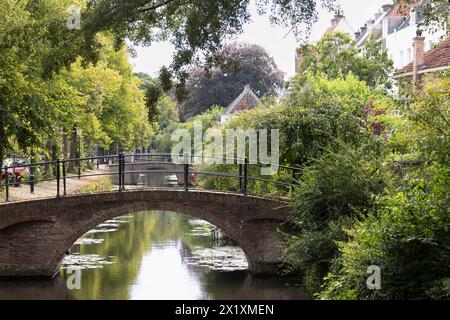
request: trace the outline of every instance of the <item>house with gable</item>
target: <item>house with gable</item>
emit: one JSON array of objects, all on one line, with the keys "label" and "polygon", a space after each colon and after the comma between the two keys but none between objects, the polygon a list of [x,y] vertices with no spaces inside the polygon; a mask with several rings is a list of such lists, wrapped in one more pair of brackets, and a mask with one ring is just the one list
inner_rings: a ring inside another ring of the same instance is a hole
[{"label": "house with gable", "polygon": [[260,100],[252,90],[249,85],[246,85],[241,93],[236,98],[227,108],[225,112],[221,116],[221,122],[225,122],[233,114],[240,111],[253,109],[261,104]]}]

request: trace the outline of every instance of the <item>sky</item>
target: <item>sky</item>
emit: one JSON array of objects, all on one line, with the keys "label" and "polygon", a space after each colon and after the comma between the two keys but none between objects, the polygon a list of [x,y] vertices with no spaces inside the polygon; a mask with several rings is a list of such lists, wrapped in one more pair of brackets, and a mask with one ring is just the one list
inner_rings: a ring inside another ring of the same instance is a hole
[{"label": "sky", "polygon": [[[252,2],[250,9],[252,16],[252,22],[245,26],[242,34],[237,37],[235,41],[253,43],[262,46],[274,59],[279,69],[285,73],[285,78],[289,78],[294,74],[295,64],[295,50],[298,44],[293,33],[289,33],[289,29],[271,25],[267,16],[257,16],[255,4]],[[165,42],[161,43],[156,43],[149,47],[135,47],[137,57],[129,59],[135,72],[143,72],[152,76],[156,76],[160,68],[165,65],[170,65],[172,57],[173,48],[170,43]],[[356,31],[380,9],[382,5],[392,3],[392,0],[336,0],[340,5],[347,20]],[[319,16],[319,21],[313,26],[310,41],[314,41],[320,38],[329,25],[333,15],[325,10],[320,9]]]}]

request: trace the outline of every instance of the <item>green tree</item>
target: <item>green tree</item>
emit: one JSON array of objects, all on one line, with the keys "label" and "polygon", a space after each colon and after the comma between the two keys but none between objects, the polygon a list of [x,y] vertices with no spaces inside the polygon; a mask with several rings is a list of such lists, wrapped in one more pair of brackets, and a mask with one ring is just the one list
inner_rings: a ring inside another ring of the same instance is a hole
[{"label": "green tree", "polygon": [[[112,31],[116,36],[118,44],[129,38],[134,43],[150,44],[156,41],[169,40],[175,47],[175,52],[170,71],[178,80],[176,93],[179,98],[185,93],[183,89],[187,76],[186,67],[200,61],[203,56],[211,65],[215,64],[217,55],[221,50],[226,39],[241,32],[244,25],[250,21],[248,9],[250,1],[246,0],[223,0],[209,1],[195,0],[191,1],[175,0],[148,1],[138,0],[123,1],[118,0],[102,0],[90,2],[88,8],[83,13],[83,26],[82,30],[85,40],[83,48],[90,48],[91,56],[95,55],[98,44],[96,40],[96,33],[104,31]],[[322,6],[331,11],[337,11],[336,0],[292,0],[284,1],[274,0],[270,1],[257,0],[258,13],[270,13],[272,22],[286,26],[291,25],[295,34],[300,35],[305,29],[308,34],[312,23],[318,20],[318,7]]]},{"label": "green tree", "polygon": [[172,144],[171,137],[173,132],[179,125],[179,121],[178,116],[177,107],[170,97],[164,96],[158,100],[157,107],[159,118],[158,122],[155,124],[155,133],[152,139],[152,146],[155,151],[163,153],[170,153]]},{"label": "green tree", "polygon": [[[337,140],[356,147],[362,144],[371,133],[370,124],[366,119],[364,111],[372,102],[375,96],[364,82],[356,80],[354,76],[350,75],[341,79],[330,80],[322,76],[309,74],[305,75],[298,75],[293,80],[291,86],[292,90],[290,96],[282,103],[269,106],[263,106],[234,114],[223,126],[219,127],[224,137],[227,129],[279,129],[280,164],[301,168],[308,164],[311,159],[318,158],[325,150],[334,146]],[[289,189],[274,185],[250,181],[248,187],[250,192],[263,195],[267,194],[285,196],[289,193]],[[224,181],[214,178],[208,178],[206,184],[221,189],[235,190],[237,183],[231,179]],[[236,165],[214,165],[206,170],[234,173],[238,172]],[[272,178],[281,182],[289,182],[293,173],[280,170],[278,174]],[[251,170],[251,175],[257,177],[261,173],[255,165]]]},{"label": "green tree", "polygon": [[398,109],[403,115],[407,123],[406,133],[410,138],[410,147],[413,152],[416,152],[423,158],[440,162],[445,164],[449,162],[450,139],[450,81],[449,72],[443,72],[423,79],[423,87],[419,90],[413,93],[410,100],[403,101]]},{"label": "green tree", "polygon": [[[52,124],[55,119],[55,112],[45,103],[46,97],[42,89],[43,76],[46,72],[46,66],[54,44],[63,42],[70,35],[69,31],[63,35],[51,31],[66,19],[65,9],[69,6],[68,1],[60,0],[51,0],[43,2],[38,2],[22,0],[18,1],[4,0],[0,9],[0,129],[0,163],[2,163],[6,152],[11,151],[16,145],[23,150],[38,147],[42,136],[51,134],[54,128]],[[56,57],[52,60],[56,61]]]},{"label": "green tree", "polygon": [[[62,70],[47,83],[59,83],[62,88],[67,88],[67,91],[59,91],[52,87],[50,93],[58,114],[58,121],[54,123],[68,133],[72,133],[75,127],[80,127],[83,133],[85,150],[91,150],[95,143],[101,148],[107,149],[113,146],[131,149],[148,143],[147,139],[151,136],[151,129],[147,119],[147,114],[144,102],[144,94],[139,88],[139,80],[132,73],[128,60],[128,54],[125,46],[118,50],[114,48],[111,37],[102,34],[98,39],[102,44],[102,59],[94,65],[89,63],[83,66],[81,58],[68,69]],[[73,136],[71,146],[75,145],[74,140],[78,138]],[[56,133],[55,139],[59,139]],[[71,154],[74,155],[73,147]],[[67,95],[72,92],[72,96]]]},{"label": "green tree", "polygon": [[374,195],[382,193],[386,184],[382,159],[383,141],[368,137],[365,145],[357,147],[336,142],[335,146],[329,149],[318,158],[311,160],[309,165],[305,167],[294,194],[294,211],[288,220],[295,226],[295,232],[291,234],[286,234],[284,259],[286,271],[300,275],[310,295],[320,291],[320,286],[333,261],[339,254],[337,241],[345,242],[349,239],[344,230],[351,227],[358,216],[371,208]]},{"label": "green tree", "polygon": [[373,34],[365,43],[362,48],[356,48],[356,42],[347,34],[338,32],[336,33],[327,33],[316,45],[308,44],[303,46],[299,49],[304,57],[299,68],[301,73],[308,72],[325,75],[330,79],[334,79],[345,76],[351,73],[359,80],[364,81],[372,88],[379,86],[391,88],[390,74],[393,70],[393,63],[389,58],[386,51],[382,50],[381,42],[375,40]]},{"label": "green tree", "polygon": [[[372,205],[352,228],[347,228],[345,240],[338,244],[339,252],[333,261],[322,291],[318,297],[329,299],[448,299],[450,272],[448,262],[450,251],[448,246],[450,221],[449,202],[449,194],[448,139],[449,135],[448,112],[449,98],[448,93],[449,77],[445,74],[436,74],[423,82],[423,87],[414,90],[408,100],[392,101],[392,106],[386,109],[387,113],[379,116],[389,130],[389,146],[394,146],[393,153],[402,160],[390,173],[390,183],[385,193],[377,196]],[[369,291],[366,285],[367,269],[369,265],[376,265],[381,268],[382,285],[381,290]],[[422,164],[396,170],[397,166],[409,163],[404,159],[405,153],[413,160],[422,159]]]},{"label": "green tree", "polygon": [[153,84],[148,84],[146,89],[145,90],[145,100],[146,106],[148,110],[148,118],[151,124],[152,123],[156,122],[159,120],[160,114],[157,105],[162,93],[160,86]]},{"label": "green tree", "polygon": [[189,78],[186,84],[186,88],[189,95],[187,99],[180,104],[181,119],[185,120],[195,115],[203,112],[213,105],[219,105],[226,107],[240,94],[246,85],[250,85],[258,97],[274,95],[280,89],[283,82],[283,73],[279,71],[272,57],[260,46],[251,44],[233,44],[226,47],[221,53],[225,61],[220,67],[216,67],[206,71],[200,67],[193,67],[188,70]]}]

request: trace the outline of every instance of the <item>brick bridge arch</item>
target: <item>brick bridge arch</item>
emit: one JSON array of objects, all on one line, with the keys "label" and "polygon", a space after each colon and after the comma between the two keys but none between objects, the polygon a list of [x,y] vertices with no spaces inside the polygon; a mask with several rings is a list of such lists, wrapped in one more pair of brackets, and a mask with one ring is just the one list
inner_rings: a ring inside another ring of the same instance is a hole
[{"label": "brick bridge arch", "polygon": [[66,252],[81,236],[101,223],[116,217],[130,213],[147,210],[164,210],[187,214],[207,221],[222,229],[226,234],[236,241],[243,250],[247,258],[250,270],[255,274],[277,273],[281,255],[281,236],[278,230],[281,223],[285,221],[289,213],[288,203],[264,198],[229,193],[202,191],[194,191],[186,192],[174,190],[142,190],[136,191],[114,192],[71,196],[67,197],[8,203],[0,205],[0,277],[39,277],[52,278],[58,273],[61,262]]}]

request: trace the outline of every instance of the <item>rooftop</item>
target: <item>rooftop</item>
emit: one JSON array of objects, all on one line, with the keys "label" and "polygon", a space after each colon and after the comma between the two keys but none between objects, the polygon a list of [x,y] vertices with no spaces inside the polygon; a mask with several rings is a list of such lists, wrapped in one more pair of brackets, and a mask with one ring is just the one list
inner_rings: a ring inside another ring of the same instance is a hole
[{"label": "rooftop", "polygon": [[[424,73],[432,70],[433,69],[444,67],[449,67],[450,63],[450,37],[447,37],[434,48],[424,53],[424,62],[420,69],[419,73]],[[396,71],[394,75],[396,77],[404,76],[408,75],[413,72],[413,61],[404,67]]]}]

